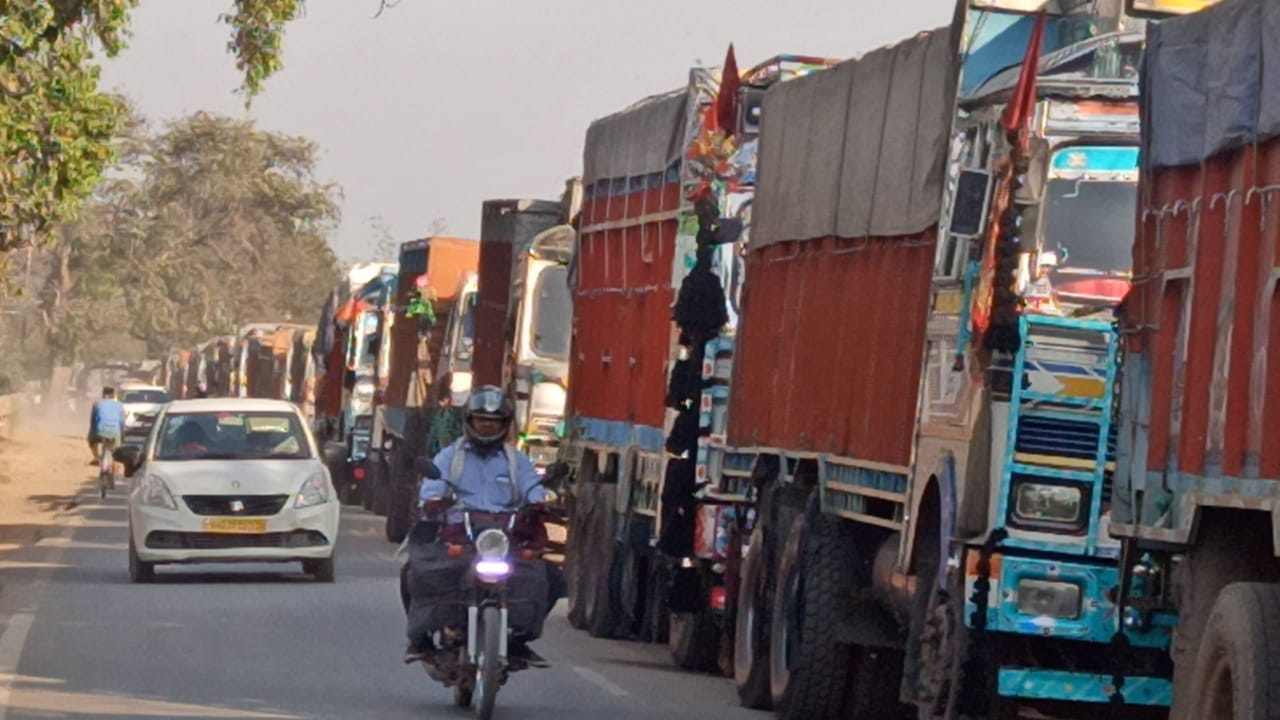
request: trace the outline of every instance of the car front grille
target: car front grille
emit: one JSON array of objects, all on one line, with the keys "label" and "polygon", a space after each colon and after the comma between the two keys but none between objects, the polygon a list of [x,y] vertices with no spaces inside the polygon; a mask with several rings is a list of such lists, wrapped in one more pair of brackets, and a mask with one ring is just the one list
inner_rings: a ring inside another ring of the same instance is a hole
[{"label": "car front grille", "polygon": [[228,516],[271,516],[280,512],[289,496],[282,494],[280,495],[184,495],[183,499],[191,511],[199,515]]},{"label": "car front grille", "polygon": [[145,540],[145,546],[150,549],[184,550],[217,550],[255,548],[293,549],[325,546],[330,543],[323,533],[312,530],[297,530],[288,532],[278,532],[258,534],[234,534],[164,531],[154,531],[148,534]]}]

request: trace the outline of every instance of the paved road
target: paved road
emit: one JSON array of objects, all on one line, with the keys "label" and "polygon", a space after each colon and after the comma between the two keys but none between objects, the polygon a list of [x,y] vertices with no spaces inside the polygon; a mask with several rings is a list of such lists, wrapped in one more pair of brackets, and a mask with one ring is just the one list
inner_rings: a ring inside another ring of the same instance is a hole
[{"label": "paved road", "polygon": [[[380,537],[378,519],[355,509],[344,514],[336,585],[310,583],[294,566],[202,566],[198,568],[163,568],[157,584],[134,585],[127,582],[125,513],[122,492],[102,503],[87,499],[66,518],[67,526],[34,546],[0,553],[0,720],[47,718],[447,718],[468,716],[451,707],[451,692],[430,682],[420,668],[401,664],[403,618],[396,592],[390,546]],[[770,715],[738,709],[731,683],[721,678],[674,672],[662,647],[594,640],[568,626],[561,603],[537,647],[554,665],[553,669],[516,674],[500,696],[498,717],[535,720],[688,718],[764,720]]]}]

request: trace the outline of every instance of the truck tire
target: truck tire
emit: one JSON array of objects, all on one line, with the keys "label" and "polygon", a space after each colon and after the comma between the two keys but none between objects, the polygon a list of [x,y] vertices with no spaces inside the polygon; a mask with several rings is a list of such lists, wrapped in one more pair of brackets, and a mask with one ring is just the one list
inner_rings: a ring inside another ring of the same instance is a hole
[{"label": "truck tire", "polygon": [[367,511],[372,511],[374,503],[376,488],[381,484],[383,475],[382,463],[379,461],[370,464],[370,471],[363,486],[361,487],[360,498],[360,506]]},{"label": "truck tire", "polygon": [[609,539],[604,544],[603,552],[593,553],[595,563],[587,614],[587,631],[593,638],[613,638],[619,622],[620,612],[615,588],[620,581],[622,549]]},{"label": "truck tire", "polygon": [[[842,720],[906,720],[920,716],[911,709],[899,702],[903,653],[897,650],[858,647],[854,649],[854,662],[846,687]],[[999,720],[994,715],[988,720]]]},{"label": "truck tire", "polygon": [[388,505],[385,524],[385,535],[387,540],[393,543],[401,543],[407,535],[412,524],[413,488],[400,485],[395,485],[390,488],[390,501]]},{"label": "truck tire", "polygon": [[670,614],[668,643],[676,666],[687,671],[708,672],[718,671],[720,629],[719,624],[712,613],[706,610],[697,612],[674,612]]},{"label": "truck tire", "polygon": [[1195,666],[1191,695],[1199,706],[1193,716],[1199,718],[1229,720],[1269,720],[1280,717],[1280,585],[1261,583],[1232,583],[1223,588],[1215,602],[1203,634]]},{"label": "truck tire", "polygon": [[640,640],[657,644],[668,644],[670,636],[670,601],[671,570],[666,560],[655,554],[651,559],[645,591],[645,603]]},{"label": "truck tire", "polygon": [[772,708],[772,696],[769,671],[768,558],[765,549],[764,523],[758,523],[752,532],[748,552],[743,562],[735,625],[734,648],[734,675],[740,702],[743,707],[764,710]]},{"label": "truck tire", "polygon": [[778,585],[771,617],[770,667],[772,698],[779,720],[836,720],[840,715],[854,658],[853,647],[837,642],[834,631],[840,620],[838,613],[839,603],[847,601],[850,588],[852,533],[847,523],[821,514],[811,498],[809,510],[793,524],[779,561]]}]

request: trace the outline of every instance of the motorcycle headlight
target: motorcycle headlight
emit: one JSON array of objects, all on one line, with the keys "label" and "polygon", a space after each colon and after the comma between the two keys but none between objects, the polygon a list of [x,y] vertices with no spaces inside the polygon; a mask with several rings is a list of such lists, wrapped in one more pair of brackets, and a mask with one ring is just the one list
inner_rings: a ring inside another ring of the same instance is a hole
[{"label": "motorcycle headlight", "polygon": [[329,502],[330,498],[329,483],[324,472],[315,472],[306,479],[300,488],[295,499],[294,507],[298,509],[311,507]]},{"label": "motorcycle headlight", "polygon": [[476,551],[482,560],[492,561],[505,559],[509,549],[509,540],[503,531],[495,529],[489,529],[480,533],[475,542]]},{"label": "motorcycle headlight", "polygon": [[170,510],[178,510],[176,501],[167,486],[161,478],[155,475],[145,475],[140,482],[137,493],[137,501],[143,506],[160,508]]},{"label": "motorcycle headlight", "polygon": [[1081,587],[1075,583],[1027,579],[1023,578],[1017,584],[1016,599],[1019,612],[1031,615],[1052,617],[1058,619],[1075,619],[1079,617],[1081,608]]},{"label": "motorcycle headlight", "polygon": [[1014,514],[1016,519],[1028,522],[1070,526],[1078,526],[1082,520],[1084,494],[1080,487],[1069,485],[1047,484],[1031,482],[1019,482],[1014,489]]}]

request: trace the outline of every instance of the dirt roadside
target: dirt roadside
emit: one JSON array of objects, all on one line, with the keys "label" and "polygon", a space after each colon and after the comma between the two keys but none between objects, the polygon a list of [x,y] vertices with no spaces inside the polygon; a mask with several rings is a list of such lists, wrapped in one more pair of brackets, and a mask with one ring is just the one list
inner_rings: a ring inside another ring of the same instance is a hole
[{"label": "dirt roadside", "polygon": [[7,553],[30,545],[49,535],[58,524],[58,515],[72,511],[80,502],[94,476],[94,468],[88,465],[89,453],[83,437],[75,436],[65,427],[60,428],[50,423],[33,421],[15,429],[11,438],[0,438],[0,559]]}]

